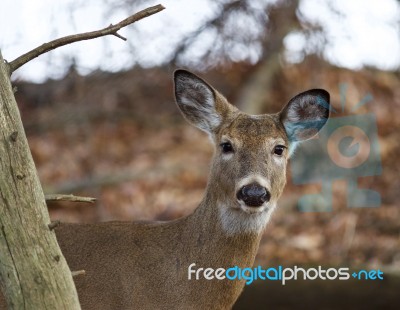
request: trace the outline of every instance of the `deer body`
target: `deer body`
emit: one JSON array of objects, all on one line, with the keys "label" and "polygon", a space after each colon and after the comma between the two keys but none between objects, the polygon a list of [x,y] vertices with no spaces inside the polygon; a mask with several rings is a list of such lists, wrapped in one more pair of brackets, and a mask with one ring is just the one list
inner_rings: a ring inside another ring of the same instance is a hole
[{"label": "deer body", "polygon": [[61,248],[72,271],[84,269],[87,274],[74,277],[82,309],[229,309],[239,296],[244,284],[227,281],[188,280],[188,266],[193,263],[200,267],[227,268],[234,266],[246,267],[252,266],[261,236],[255,234],[226,236],[215,223],[216,214],[201,206],[193,215],[174,221],[160,224],[119,222],[90,224],[61,224],[57,229],[57,236]]},{"label": "deer body", "polygon": [[215,150],[207,188],[203,200],[193,214],[177,220],[162,223],[116,222],[89,224],[62,224],[56,228],[57,238],[71,270],[85,270],[87,274],[74,277],[82,309],[230,309],[245,286],[244,280],[225,280],[188,279],[188,266],[195,263],[197,268],[227,269],[234,266],[242,268],[252,267],[262,233],[274,209],[286,183],[286,166],[290,146],[314,136],[325,123],[329,115],[329,95],[326,91],[315,89],[297,95],[279,113],[254,116],[245,114],[228,103],[226,99],[202,79],[187,71],[179,70],[175,72],[175,93],[177,104],[185,118],[192,124],[208,133],[215,146]]}]

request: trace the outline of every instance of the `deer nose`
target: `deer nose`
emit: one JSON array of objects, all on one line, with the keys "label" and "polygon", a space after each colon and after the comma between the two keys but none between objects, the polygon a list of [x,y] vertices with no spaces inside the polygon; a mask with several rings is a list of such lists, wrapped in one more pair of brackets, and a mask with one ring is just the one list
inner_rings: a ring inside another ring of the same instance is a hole
[{"label": "deer nose", "polygon": [[265,202],[270,200],[270,193],[266,188],[262,186],[257,183],[252,183],[242,187],[237,193],[237,198],[238,200],[242,200],[247,206],[254,207],[259,207]]}]

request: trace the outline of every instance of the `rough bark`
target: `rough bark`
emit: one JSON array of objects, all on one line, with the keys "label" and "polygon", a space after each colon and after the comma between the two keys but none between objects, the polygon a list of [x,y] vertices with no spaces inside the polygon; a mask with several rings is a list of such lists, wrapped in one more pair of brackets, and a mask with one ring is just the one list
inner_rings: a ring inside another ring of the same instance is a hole
[{"label": "rough bark", "polygon": [[71,273],[56,241],[55,233],[48,228],[50,221],[43,192],[29,148],[10,81],[10,69],[3,59],[0,50],[0,279],[2,289],[9,309],[80,309],[79,303]]}]

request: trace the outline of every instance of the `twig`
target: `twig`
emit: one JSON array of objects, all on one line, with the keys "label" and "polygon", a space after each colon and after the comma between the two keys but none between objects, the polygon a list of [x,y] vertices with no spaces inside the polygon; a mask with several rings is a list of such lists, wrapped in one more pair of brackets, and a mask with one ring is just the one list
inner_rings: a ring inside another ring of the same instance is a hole
[{"label": "twig", "polygon": [[72,271],[71,273],[73,278],[74,277],[81,275],[85,275],[86,274],[85,270],[80,270],[76,271]]},{"label": "twig", "polygon": [[56,227],[60,225],[61,222],[58,220],[54,221],[52,221],[49,225],[48,223],[48,228],[51,230],[55,229]]},{"label": "twig", "polygon": [[46,202],[53,201],[64,201],[77,202],[94,203],[96,200],[96,198],[90,197],[75,196],[71,194],[72,195],[56,194],[48,194],[50,195],[45,195],[45,198]]},{"label": "twig", "polygon": [[73,43],[79,41],[92,39],[108,35],[113,35],[118,37],[124,40],[125,38],[121,36],[117,33],[120,29],[129,25],[135,22],[159,12],[166,8],[160,4],[155,6],[147,8],[129,17],[114,25],[109,26],[100,30],[67,36],[45,43],[38,47],[20,56],[14,60],[9,63],[10,73],[14,72],[17,69],[26,63],[35,58],[49,51],[65,45]]},{"label": "twig", "polygon": [[[127,38],[124,37],[116,32],[117,33],[113,33],[113,35],[119,38],[124,41],[127,41]],[[113,26],[111,23],[109,27],[112,27]]]}]

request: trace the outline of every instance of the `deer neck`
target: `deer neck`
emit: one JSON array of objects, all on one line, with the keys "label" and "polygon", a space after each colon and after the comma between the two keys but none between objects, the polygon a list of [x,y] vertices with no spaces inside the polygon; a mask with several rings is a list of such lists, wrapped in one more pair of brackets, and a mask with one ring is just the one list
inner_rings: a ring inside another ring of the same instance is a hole
[{"label": "deer neck", "polygon": [[[257,252],[262,233],[262,231],[239,230],[235,231],[229,230],[226,226],[230,224],[235,225],[234,221],[246,220],[247,214],[240,214],[241,211],[237,211],[238,214],[230,214],[220,210],[228,210],[229,206],[219,199],[215,189],[219,186],[210,182],[207,187],[205,195],[198,208],[186,219],[187,229],[190,233],[191,244],[196,250],[192,258],[195,263],[201,264],[205,267],[216,267],[214,268],[237,266],[243,268],[252,266]],[[223,219],[224,216],[231,217],[230,219]],[[236,225],[238,227],[247,225]]]}]

